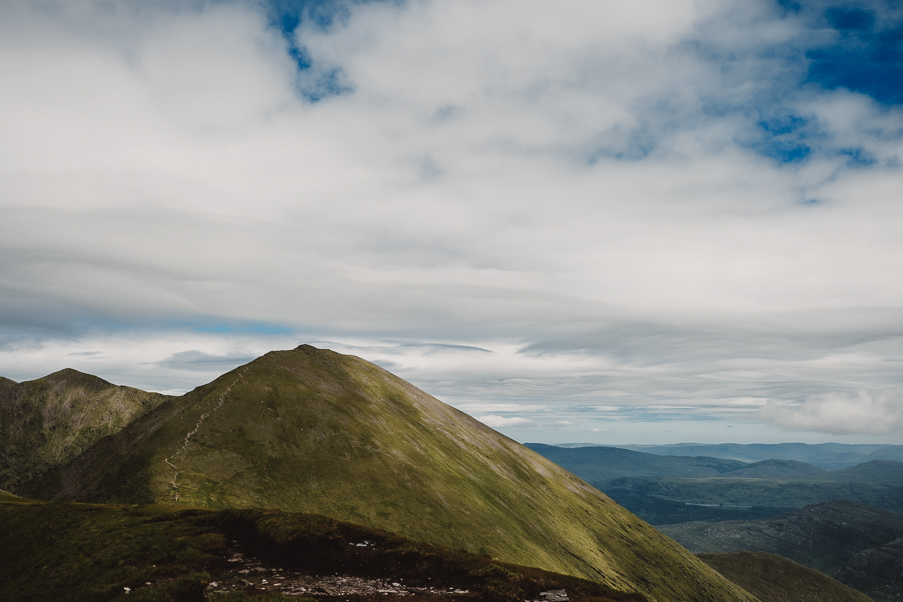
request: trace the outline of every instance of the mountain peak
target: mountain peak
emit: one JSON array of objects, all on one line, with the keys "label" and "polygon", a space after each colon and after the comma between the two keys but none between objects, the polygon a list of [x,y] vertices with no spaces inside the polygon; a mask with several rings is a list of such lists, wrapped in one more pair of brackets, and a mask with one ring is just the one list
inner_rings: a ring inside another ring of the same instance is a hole
[{"label": "mountain peak", "polygon": [[99,442],[56,474],[33,481],[25,488],[32,496],[63,500],[112,503],[174,503],[215,508],[262,507],[319,514],[399,533],[408,537],[490,555],[501,560],[589,578],[615,589],[640,592],[652,600],[679,600],[714,599],[751,600],[743,592],[589,485],[542,457],[381,368],[358,357],[302,345],[294,350],[271,352],[151,411],[112,437]]}]

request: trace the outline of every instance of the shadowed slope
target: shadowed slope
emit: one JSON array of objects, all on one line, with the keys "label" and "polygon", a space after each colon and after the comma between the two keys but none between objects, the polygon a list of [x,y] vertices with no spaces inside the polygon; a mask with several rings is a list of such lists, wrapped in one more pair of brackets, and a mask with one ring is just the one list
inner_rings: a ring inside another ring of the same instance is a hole
[{"label": "shadowed slope", "polygon": [[103,440],[59,473],[30,484],[28,491],[33,496],[65,500],[105,502],[173,502],[217,508],[257,506],[316,513],[397,532],[405,536],[488,554],[502,560],[588,578],[618,590],[639,591],[654,600],[754,600],[751,596],[718,575],[692,555],[563,469],[382,369],[358,358],[304,346],[292,351],[270,353],[178,399],[169,400],[115,436]]},{"label": "shadowed slope", "polygon": [[758,552],[735,552],[719,554],[703,554],[699,557],[710,566],[729,579],[755,595],[763,602],[786,602],[792,600],[796,602],[871,602],[871,598],[819,572],[777,555]]},{"label": "shadowed slope", "polygon": [[40,379],[19,383],[4,378],[0,380],[0,488],[15,491],[19,485],[43,472],[57,468],[75,457],[103,437],[117,432],[138,417],[160,404],[166,397],[162,395],[114,385],[102,379],[70,369],[65,369]]},{"label": "shadowed slope", "polygon": [[864,592],[876,600],[903,601],[903,515],[846,501],[832,501],[808,506],[776,518],[756,521],[730,521],[718,523],[691,523],[661,526],[661,530],[695,552],[706,553],[744,551],[754,551],[778,554],[820,571]]},{"label": "shadowed slope", "polygon": [[[21,499],[16,504],[0,499],[0,600],[71,602],[126,600],[131,602],[284,601],[311,602],[310,595],[320,602],[410,602],[506,602],[539,598],[542,591],[565,589],[572,602],[645,602],[643,596],[613,591],[597,583],[510,564],[399,537],[394,534],[320,516],[269,510],[206,510],[157,505],[139,507],[41,503]],[[318,586],[326,582],[338,586],[331,596]],[[337,588],[344,590],[341,599],[334,595]],[[404,582],[400,588],[389,585],[395,581]],[[469,590],[458,596],[454,590]]]}]

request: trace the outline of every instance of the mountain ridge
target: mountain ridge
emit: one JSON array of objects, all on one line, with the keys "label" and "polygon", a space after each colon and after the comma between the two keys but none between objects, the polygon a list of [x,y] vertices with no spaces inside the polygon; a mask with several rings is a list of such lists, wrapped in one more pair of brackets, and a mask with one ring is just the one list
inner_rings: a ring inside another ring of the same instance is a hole
[{"label": "mountain ridge", "polygon": [[20,383],[4,378],[0,383],[0,441],[4,442],[0,450],[0,489],[13,490],[26,481],[47,471],[55,469],[74,458],[103,437],[117,432],[164,401],[166,396],[128,387],[114,385],[101,378],[67,368],[41,378]]},{"label": "mountain ridge", "polygon": [[105,437],[60,470],[30,482],[16,494],[47,499],[111,503],[165,502],[216,508],[256,506],[321,514],[390,531],[409,537],[491,555],[505,561],[588,578],[618,590],[640,592],[651,600],[751,600],[755,599],[578,478],[526,448],[367,361],[303,345],[295,350],[269,353],[179,398],[169,398],[115,435]]}]

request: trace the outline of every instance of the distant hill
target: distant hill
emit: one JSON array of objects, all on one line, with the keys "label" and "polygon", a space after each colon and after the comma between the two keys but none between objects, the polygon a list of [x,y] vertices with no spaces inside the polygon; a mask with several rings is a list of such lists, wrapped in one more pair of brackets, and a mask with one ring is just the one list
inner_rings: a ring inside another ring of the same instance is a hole
[{"label": "distant hill", "polygon": [[793,460],[770,459],[746,465],[739,469],[724,473],[719,476],[742,478],[803,478],[824,475],[827,471],[815,465]]},{"label": "distant hill", "polygon": [[777,555],[758,552],[734,552],[717,554],[700,554],[699,557],[718,572],[754,595],[762,602],[786,602],[793,599],[802,602],[872,602],[870,597],[820,572]]},{"label": "distant hill", "polygon": [[103,437],[117,432],[135,419],[161,404],[167,396],[112,384],[102,379],[70,369],[65,369],[40,379],[19,383],[4,378],[0,379],[0,489],[14,490],[25,481],[68,462]]},{"label": "distant hill", "polygon": [[757,551],[780,555],[825,573],[867,594],[875,600],[900,602],[903,595],[903,515],[850,502],[836,501],[811,505],[779,517],[754,521],[735,521],[716,523],[688,523],[659,526],[660,530],[695,553],[714,553],[744,551]]},{"label": "distant hill", "polygon": [[835,443],[817,444],[790,443],[774,444],[707,444],[685,443],[670,445],[623,445],[624,448],[657,455],[676,456],[706,456],[750,462],[774,459],[792,460],[814,464],[827,470],[834,470],[856,465],[876,459],[903,461],[903,445],[861,444],[839,444]]},{"label": "distant hill", "polygon": [[111,437],[105,437],[56,472],[34,479],[15,493],[50,500],[110,503],[163,503],[212,508],[260,507],[314,513],[394,532],[416,539],[480,553],[506,561],[587,578],[616,590],[639,592],[651,600],[750,600],[754,598],[590,486],[539,455],[417,389],[409,383],[362,359],[304,345],[292,351],[272,352],[178,398],[170,398]]},{"label": "distant hill", "polygon": [[864,482],[885,484],[891,486],[898,486],[903,485],[903,462],[891,460],[874,460],[855,466],[829,472],[825,474],[823,478],[838,481],[847,481]]},{"label": "distant hill", "polygon": [[889,445],[879,448],[870,454],[870,459],[883,460],[894,460],[903,462],[903,445]]},{"label": "distant hill", "polygon": [[636,515],[654,525],[699,521],[747,520],[773,517],[809,504],[835,500],[849,500],[894,511],[903,511],[903,463],[889,460],[873,460],[857,466],[831,471],[801,461],[773,459],[751,463],[707,457],[663,456],[622,449],[598,446],[578,448],[568,448],[529,443],[531,448],[587,481]]},{"label": "distant hill", "polygon": [[676,478],[689,477],[711,477],[738,470],[748,466],[744,462],[706,457],[679,457],[661,456],[619,448],[599,446],[575,448],[567,448],[535,443],[528,443],[524,445],[579,476],[589,482],[602,482],[622,477],[655,476]]}]

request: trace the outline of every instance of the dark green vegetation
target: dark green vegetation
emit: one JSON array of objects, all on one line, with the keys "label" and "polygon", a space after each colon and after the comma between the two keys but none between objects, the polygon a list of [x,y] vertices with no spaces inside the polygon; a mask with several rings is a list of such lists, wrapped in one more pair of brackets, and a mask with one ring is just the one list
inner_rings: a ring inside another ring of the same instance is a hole
[{"label": "dark green vegetation", "polygon": [[40,379],[19,383],[0,377],[0,489],[13,490],[26,481],[47,471],[55,469],[72,459],[103,437],[118,432],[135,419],[162,403],[167,398],[162,395],[114,385],[99,378],[69,369],[65,369]]},{"label": "dark green vegetation", "polygon": [[716,554],[700,554],[700,558],[720,573],[753,594],[763,602],[785,602],[789,600],[800,602],[871,602],[869,597],[819,572],[777,555],[755,552],[736,552]]},{"label": "dark green vegetation", "polygon": [[850,586],[864,592],[876,600],[896,601],[903,600],[903,515],[850,502],[835,501],[808,506],[776,518],[754,521],[736,521],[717,523],[690,523],[661,526],[661,530],[696,553],[732,552],[741,550],[766,552],[780,555],[825,573]]},{"label": "dark green vegetation", "polygon": [[753,600],[749,594],[727,581],[687,551],[560,467],[376,366],[357,358],[304,346],[291,351],[272,352],[178,398],[169,398],[116,434],[104,438],[56,472],[48,473],[12,491],[16,494],[50,500],[121,504],[174,503],[220,509],[259,507],[320,514],[515,563],[590,579],[615,590],[640,592],[651,600]]},{"label": "dark green vegetation", "polygon": [[708,456],[718,458],[739,460],[745,462],[755,462],[772,459],[793,460],[813,464],[827,470],[834,470],[852,466],[875,460],[894,460],[903,462],[903,445],[865,444],[839,444],[835,443],[817,444],[789,443],[775,444],[700,444],[687,443],[672,445],[629,445],[624,447],[629,449],[658,455],[675,456]]},{"label": "dark green vegetation", "polygon": [[529,443],[531,448],[589,482],[636,515],[652,524],[659,525],[696,521],[750,520],[773,517],[810,504],[834,500],[849,500],[897,512],[903,511],[903,463],[889,460],[873,460],[860,465],[829,471],[814,465],[794,460],[766,460],[748,464],[739,461],[706,457],[661,456],[623,449],[603,447],[566,448]]},{"label": "dark green vegetation", "polygon": [[[58,503],[0,503],[0,600],[71,602],[201,600],[215,588],[228,591],[228,595],[209,595],[210,600],[239,600],[252,593],[256,599],[300,600],[269,591],[247,585],[246,575],[239,571],[244,565],[234,563],[235,551],[261,558],[264,566],[307,573],[396,579],[432,587],[466,589],[476,594],[458,599],[500,602],[537,598],[541,591],[565,589],[571,600],[593,602],[641,602],[642,596],[614,591],[594,582],[494,561],[485,557],[409,540],[392,534],[315,515],[258,510],[233,510],[215,511],[162,506],[124,507]],[[394,602],[399,596],[379,597]],[[354,545],[366,539],[368,546]]]}]

